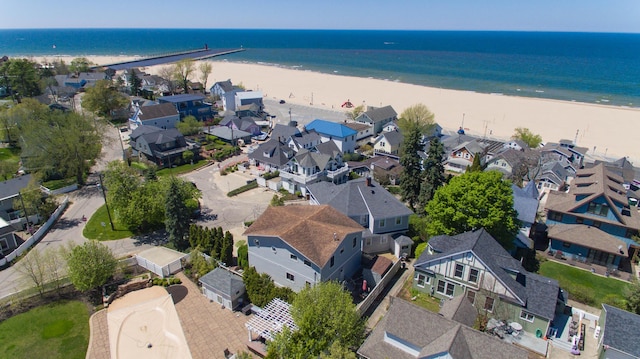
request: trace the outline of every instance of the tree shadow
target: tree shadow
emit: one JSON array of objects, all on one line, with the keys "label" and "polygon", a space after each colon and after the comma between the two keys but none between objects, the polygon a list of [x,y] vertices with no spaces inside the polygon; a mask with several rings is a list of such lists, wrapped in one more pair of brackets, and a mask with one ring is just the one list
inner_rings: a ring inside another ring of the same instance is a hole
[{"label": "tree shadow", "polygon": [[50,231],[52,232],[58,229],[63,229],[61,230],[67,229],[78,226],[79,224],[83,223],[81,219],[71,219],[62,217],[57,220],[55,224],[51,229]]},{"label": "tree shadow", "polygon": [[157,245],[162,245],[168,243],[168,235],[166,230],[158,230],[153,232],[137,234],[132,237],[135,246],[139,246],[144,244]]},{"label": "tree shadow", "polygon": [[172,285],[166,288],[167,292],[171,295],[174,304],[178,304],[181,300],[185,298],[188,293],[188,289],[183,285]]}]

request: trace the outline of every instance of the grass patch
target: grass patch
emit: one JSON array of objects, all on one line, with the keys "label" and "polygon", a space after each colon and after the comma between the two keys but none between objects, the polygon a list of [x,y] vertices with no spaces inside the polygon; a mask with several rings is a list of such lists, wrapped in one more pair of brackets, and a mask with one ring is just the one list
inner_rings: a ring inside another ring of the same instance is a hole
[{"label": "grass patch", "polygon": [[42,185],[50,190],[55,190],[68,186],[75,184],[77,182],[75,177],[71,178],[69,178],[56,180],[52,180],[44,182]]},{"label": "grass patch", "polygon": [[7,358],[76,358],[81,359],[85,358],[89,337],[89,315],[86,305],[79,301],[62,301],[36,308],[8,319],[0,324],[0,353]]},{"label": "grass patch", "polygon": [[206,165],[209,162],[206,160],[201,160],[192,164],[186,164],[172,168],[165,168],[157,171],[156,174],[159,177],[172,175],[176,176],[193,171]]},{"label": "grass patch", "polygon": [[[133,236],[135,233],[129,230],[123,225],[118,222],[115,217],[111,208],[111,218],[113,219],[115,231],[111,229],[109,219],[105,205],[100,207],[86,223],[83,232],[84,237],[101,241],[121,239]],[[101,226],[103,222],[105,225]]]},{"label": "grass patch", "polygon": [[557,280],[562,288],[569,292],[569,298],[576,301],[593,307],[600,308],[602,303],[606,303],[616,306],[620,306],[624,301],[623,294],[630,284],[617,279],[602,277],[581,269],[559,263],[552,261],[545,261],[540,264],[539,274]]},{"label": "grass patch", "polygon": [[148,165],[147,165],[144,163],[136,161],[132,161],[130,166],[141,171],[144,171],[148,169]]},{"label": "grass patch", "polygon": [[402,298],[417,305],[435,313],[438,313],[440,308],[439,304],[440,300],[425,293],[421,292],[417,290],[412,287],[413,279],[412,277],[409,277],[403,285],[402,289],[398,295],[398,297]]},{"label": "grass patch", "polygon": [[0,161],[4,161],[14,163],[18,163],[20,159],[20,153],[21,153],[20,149],[16,148],[12,148],[8,147],[10,148],[0,148]]}]

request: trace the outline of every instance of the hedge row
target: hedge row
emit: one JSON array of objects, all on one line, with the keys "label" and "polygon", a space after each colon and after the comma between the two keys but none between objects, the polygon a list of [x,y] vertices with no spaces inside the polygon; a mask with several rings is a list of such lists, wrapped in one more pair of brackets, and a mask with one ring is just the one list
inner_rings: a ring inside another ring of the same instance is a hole
[{"label": "hedge row", "polygon": [[258,184],[256,180],[253,180],[243,186],[233,190],[228,193],[227,196],[230,197],[234,196],[247,191],[258,187]]}]

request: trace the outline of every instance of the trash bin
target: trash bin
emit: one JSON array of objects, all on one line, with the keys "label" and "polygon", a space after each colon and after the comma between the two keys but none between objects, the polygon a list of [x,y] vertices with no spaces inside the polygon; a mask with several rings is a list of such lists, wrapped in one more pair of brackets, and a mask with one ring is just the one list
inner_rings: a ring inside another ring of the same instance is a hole
[{"label": "trash bin", "polygon": [[542,338],[542,334],[543,334],[541,330],[542,329],[537,328],[535,334],[536,332],[536,337],[538,338]]}]

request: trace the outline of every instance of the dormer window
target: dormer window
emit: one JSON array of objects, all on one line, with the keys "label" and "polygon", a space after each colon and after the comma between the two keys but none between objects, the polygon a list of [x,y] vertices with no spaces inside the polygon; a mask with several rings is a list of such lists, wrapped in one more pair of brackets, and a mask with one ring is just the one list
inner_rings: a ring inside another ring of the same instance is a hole
[{"label": "dormer window", "polygon": [[588,207],[587,212],[601,216],[607,216],[609,209],[609,207],[605,204],[603,204],[591,202]]}]

